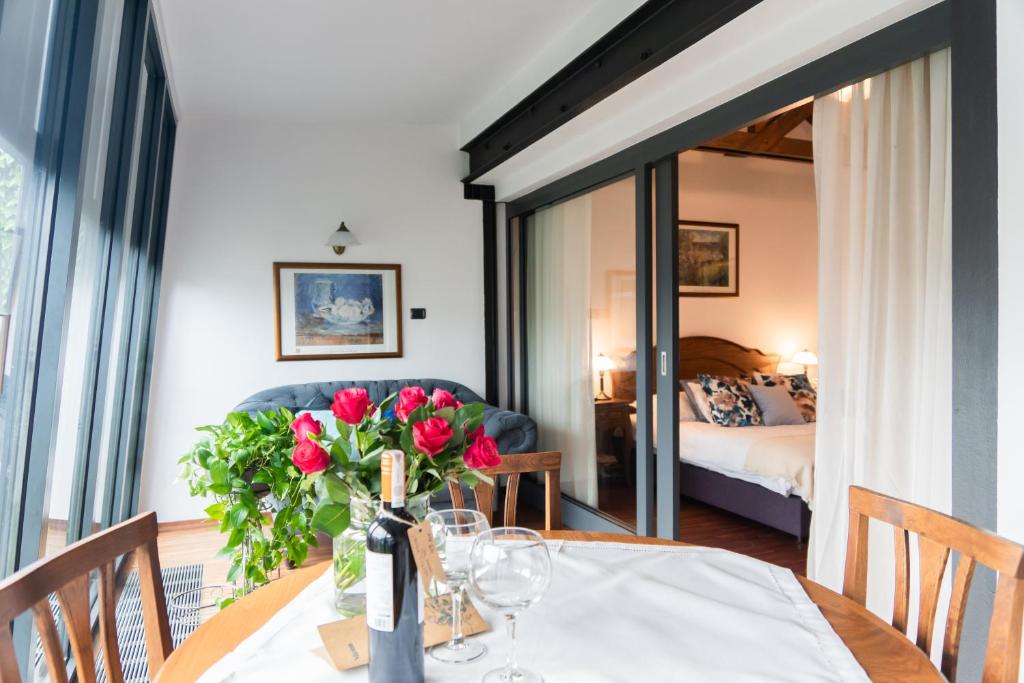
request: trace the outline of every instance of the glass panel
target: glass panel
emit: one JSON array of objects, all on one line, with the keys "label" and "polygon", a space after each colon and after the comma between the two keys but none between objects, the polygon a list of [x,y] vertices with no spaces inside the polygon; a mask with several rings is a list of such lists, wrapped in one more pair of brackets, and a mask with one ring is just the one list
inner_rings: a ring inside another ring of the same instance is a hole
[{"label": "glass panel", "polygon": [[145,174],[139,166],[142,153],[142,136],[151,79],[144,63],[139,84],[132,144],[131,169],[122,231],[116,252],[118,278],[111,336],[111,344],[108,359],[105,396],[96,398],[104,402],[104,414],[106,418],[100,428],[99,454],[102,485],[97,487],[92,518],[102,527],[113,523],[117,458],[122,420],[121,408],[124,397],[128,347],[131,331],[131,310],[134,292],[138,250],[133,238],[136,213],[143,210],[137,203],[139,181],[144,182]]},{"label": "glass panel", "polygon": [[33,350],[37,328],[29,323],[38,316],[37,291],[41,279],[36,267],[39,254],[45,252],[46,233],[40,229],[42,222],[36,220],[45,189],[47,150],[38,149],[40,109],[48,64],[48,46],[52,29],[52,3],[39,0],[4,0],[0,5],[0,361],[3,365],[0,389],[0,575],[7,575],[12,569],[25,463],[17,454],[25,452],[27,401],[35,363]]},{"label": "glass panel", "polygon": [[562,492],[631,526],[635,520],[635,451],[634,412],[636,361],[635,189],[632,177],[536,212],[527,221],[527,347],[529,411],[538,424],[541,449],[562,451]]},{"label": "glass panel", "polygon": [[85,147],[82,165],[76,251],[68,317],[64,339],[61,393],[54,417],[56,429],[50,460],[48,495],[42,554],[49,555],[59,551],[66,544],[90,533],[95,528],[90,520],[82,521],[81,509],[85,499],[88,450],[102,309],[102,297],[109,245],[109,227],[100,224],[102,203],[123,0],[106,0],[101,4],[90,88]]}]

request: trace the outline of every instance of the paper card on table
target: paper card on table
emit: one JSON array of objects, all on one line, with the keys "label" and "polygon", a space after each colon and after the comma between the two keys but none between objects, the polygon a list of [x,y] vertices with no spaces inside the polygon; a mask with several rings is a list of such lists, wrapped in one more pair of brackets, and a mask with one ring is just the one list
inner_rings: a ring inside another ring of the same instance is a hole
[{"label": "paper card on table", "polygon": [[[365,615],[358,616],[322,625],[318,627],[328,657],[337,670],[345,670],[367,665],[369,661],[367,624]],[[439,596],[425,598],[424,647],[430,647],[447,641],[451,634],[451,596],[447,593]],[[463,635],[468,636],[488,631],[490,627],[468,599],[463,602],[462,619]]]},{"label": "paper card on table", "polygon": [[424,589],[429,592],[434,582],[447,583],[447,576],[434,542],[432,529],[430,521],[424,521],[410,529],[408,533],[411,548]]}]

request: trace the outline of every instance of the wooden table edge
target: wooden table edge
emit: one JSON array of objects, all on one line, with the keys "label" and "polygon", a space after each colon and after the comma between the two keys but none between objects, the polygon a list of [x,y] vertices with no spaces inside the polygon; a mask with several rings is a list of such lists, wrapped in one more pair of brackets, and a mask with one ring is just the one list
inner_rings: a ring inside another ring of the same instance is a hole
[{"label": "wooden table edge", "polygon": [[[154,679],[161,683],[197,680],[201,675],[263,625],[295,596],[330,568],[330,560],[292,572],[261,588],[255,593],[229,606],[196,629],[170,656]],[[904,681],[908,683],[945,680],[924,654],[907,638],[868,610],[823,586],[798,575],[800,583],[873,681]],[[630,543],[652,545],[690,545],[670,540],[609,533],[574,531],[540,531],[544,537],[553,540]],[[876,657],[880,650],[887,651],[884,658]],[[894,646],[899,652],[891,653]]]}]

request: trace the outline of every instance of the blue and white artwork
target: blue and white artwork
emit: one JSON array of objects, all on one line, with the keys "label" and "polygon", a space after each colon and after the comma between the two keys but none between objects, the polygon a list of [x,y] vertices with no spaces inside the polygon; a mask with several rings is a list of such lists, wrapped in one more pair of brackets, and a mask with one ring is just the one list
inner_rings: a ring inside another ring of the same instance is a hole
[{"label": "blue and white artwork", "polygon": [[295,346],[337,346],[382,344],[384,340],[384,290],[383,275],[366,273],[294,272]]}]

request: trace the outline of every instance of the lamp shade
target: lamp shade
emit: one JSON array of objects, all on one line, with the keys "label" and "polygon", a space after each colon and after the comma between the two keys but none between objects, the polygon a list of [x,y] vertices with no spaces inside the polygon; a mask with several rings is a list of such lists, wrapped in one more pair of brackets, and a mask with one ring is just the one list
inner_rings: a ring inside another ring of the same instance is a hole
[{"label": "lamp shade", "polygon": [[337,247],[340,246],[348,246],[360,244],[357,238],[347,227],[342,221],[339,228],[331,234],[325,246]]},{"label": "lamp shade", "polygon": [[601,372],[609,371],[615,369],[615,364],[612,359],[602,353],[597,355],[594,361],[594,369]]},{"label": "lamp shade", "polygon": [[791,362],[801,365],[808,366],[815,366],[818,364],[818,360],[815,354],[806,349],[794,354]]}]

